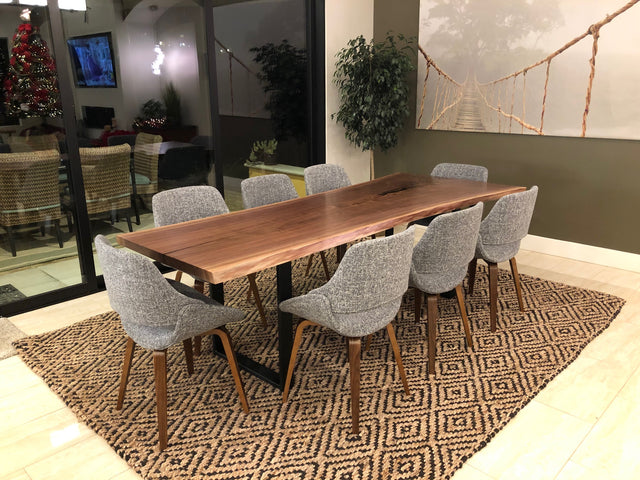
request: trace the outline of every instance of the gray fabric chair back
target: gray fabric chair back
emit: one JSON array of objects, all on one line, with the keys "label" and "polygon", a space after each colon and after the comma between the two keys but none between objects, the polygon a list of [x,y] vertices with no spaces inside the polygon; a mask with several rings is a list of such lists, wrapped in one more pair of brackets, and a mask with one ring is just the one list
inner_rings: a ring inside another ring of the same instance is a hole
[{"label": "gray fabric chair back", "polygon": [[482,222],[476,250],[476,256],[495,263],[502,262],[514,257],[518,252],[521,240],[527,235],[534,209],[538,190],[538,186],[533,186],[528,191],[511,194],[500,198],[486,217]]},{"label": "gray fabric chair back", "polygon": [[[113,248],[105,236],[99,235],[95,239],[96,250],[103,273],[105,283],[112,308],[119,314],[125,331],[131,335],[130,331],[138,331],[137,325],[158,327],[163,325],[172,331],[176,323],[175,316],[170,312],[176,312],[195,301],[177,292],[149,259],[126,250]],[[137,343],[141,343],[137,337]]]},{"label": "gray fabric chair back", "polygon": [[262,206],[298,198],[298,195],[290,178],[284,174],[270,174],[243,179],[241,183],[241,191],[243,203],[245,209]]},{"label": "gray fabric chair back", "polygon": [[414,239],[414,226],[404,232],[391,236],[358,243],[350,247],[345,254],[332,278],[323,286],[310,292],[323,295],[329,300],[332,312],[337,314],[360,313],[391,303],[397,303],[397,307],[408,287],[409,271]]},{"label": "gray fabric chair back", "polygon": [[189,186],[163,191],[152,196],[152,208],[155,226],[162,226],[228,213],[229,210],[220,192],[214,186]]},{"label": "gray fabric chair back", "polygon": [[305,168],[304,173],[305,187],[307,195],[311,195],[349,186],[352,184],[345,171],[341,166],[332,164],[320,164]]},{"label": "gray fabric chair back", "polygon": [[427,293],[436,294],[448,291],[460,284],[466,275],[469,262],[474,258],[475,249],[483,211],[483,202],[470,208],[437,216],[431,223],[424,234],[415,246],[413,251],[411,267],[411,283]]},{"label": "gray fabric chair back", "polygon": [[488,171],[486,167],[474,165],[449,163],[440,163],[434,167],[431,173],[431,176],[462,179],[487,182],[488,176]]}]

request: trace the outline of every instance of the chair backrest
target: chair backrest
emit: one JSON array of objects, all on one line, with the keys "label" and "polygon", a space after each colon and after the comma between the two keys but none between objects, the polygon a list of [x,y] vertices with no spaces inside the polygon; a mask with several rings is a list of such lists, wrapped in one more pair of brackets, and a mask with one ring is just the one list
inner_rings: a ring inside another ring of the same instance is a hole
[{"label": "chair backrest", "polygon": [[[143,175],[149,179],[149,185],[145,186],[147,190],[153,190],[157,191],[158,173],[158,161],[160,146],[163,140],[161,136],[145,133],[138,133],[136,136],[134,151],[135,171],[139,174]],[[140,193],[151,193],[147,191],[142,192],[142,188],[140,186],[138,189]]]},{"label": "chair backrest", "polygon": [[245,209],[252,208],[298,198],[298,195],[290,178],[284,174],[271,174],[247,178],[241,181],[241,191],[243,203]]},{"label": "chair backrest", "polygon": [[128,144],[132,147],[134,147],[136,143],[136,134],[124,134],[120,135],[112,135],[107,138],[107,145],[110,146],[120,145],[124,144]]},{"label": "chair backrest", "polygon": [[527,235],[534,209],[538,191],[538,186],[532,186],[529,190],[504,196],[498,200],[490,212],[481,223],[477,249],[481,257],[497,263],[510,259],[518,252],[521,240]]},{"label": "chair backrest", "polygon": [[312,291],[323,294],[330,300],[332,312],[340,314],[364,312],[395,301],[399,302],[408,287],[409,271],[414,239],[414,226],[405,231],[392,236],[356,243],[348,249],[331,279],[323,286]]},{"label": "chair backrest", "polygon": [[482,166],[464,164],[448,163],[440,163],[434,167],[431,173],[431,176],[479,181],[487,182],[488,176],[488,171],[486,167]]},{"label": "chair backrest", "polygon": [[33,134],[28,136],[17,136],[13,135],[8,138],[8,142],[11,147],[11,151],[15,153],[40,151],[49,150],[55,150],[59,152],[59,142],[57,137],[52,134],[47,134],[39,135]]},{"label": "chair backrest", "polygon": [[131,204],[130,173],[130,156],[131,148],[127,143],[109,147],[79,148],[88,213],[92,214],[107,211],[130,208]]},{"label": "chair backrest", "polygon": [[304,169],[304,174],[305,186],[307,195],[311,195],[344,187],[350,186],[351,182],[345,171],[341,166],[333,164],[321,164],[308,167]]},{"label": "chair backrest", "polygon": [[95,244],[107,291],[111,306],[120,316],[124,327],[128,334],[134,339],[146,333],[138,326],[164,326],[169,327],[176,324],[176,315],[171,312],[178,312],[182,306],[190,303],[172,287],[149,259],[143,256],[135,254],[125,249],[112,247],[107,238],[99,234],[95,239]]},{"label": "chair backrest", "polygon": [[412,278],[416,285],[428,293],[441,293],[449,290],[460,284],[466,275],[468,264],[474,257],[483,210],[483,202],[466,209],[440,215],[433,219],[423,235],[414,247],[411,266]]},{"label": "chair backrest", "polygon": [[61,218],[59,181],[58,173],[60,165],[60,154],[56,149],[42,151],[0,154],[0,224],[5,226],[20,225],[42,221],[47,219],[52,220]]},{"label": "chair backrest", "polygon": [[214,186],[188,186],[159,192],[152,197],[152,207],[155,226],[162,226],[228,213],[229,210],[220,192]]}]

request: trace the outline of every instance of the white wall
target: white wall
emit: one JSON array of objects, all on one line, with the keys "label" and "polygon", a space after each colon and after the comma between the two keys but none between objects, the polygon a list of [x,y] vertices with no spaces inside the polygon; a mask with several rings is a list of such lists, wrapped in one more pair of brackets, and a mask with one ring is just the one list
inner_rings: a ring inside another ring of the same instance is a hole
[{"label": "white wall", "polygon": [[373,35],[373,0],[326,0],[325,5],[326,65],[326,77],[325,81],[326,93],[326,162],[340,165],[344,168],[353,183],[357,183],[369,180],[369,152],[363,152],[345,139],[344,128],[331,119],[331,114],[337,112],[339,105],[338,89],[333,82],[333,77],[335,70],[336,53],[347,45],[349,40],[361,34],[367,39],[371,39]]}]

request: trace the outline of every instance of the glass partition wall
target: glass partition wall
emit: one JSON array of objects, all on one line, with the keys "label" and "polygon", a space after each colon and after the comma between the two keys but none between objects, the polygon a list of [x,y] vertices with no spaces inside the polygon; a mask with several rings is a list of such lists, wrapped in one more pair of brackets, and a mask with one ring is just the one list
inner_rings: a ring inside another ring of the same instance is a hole
[{"label": "glass partition wall", "polygon": [[239,180],[250,175],[249,163],[259,164],[266,159],[253,147],[257,144],[275,147],[277,163],[302,167],[319,161],[324,156],[316,146],[323,130],[323,95],[312,96],[311,76],[322,68],[323,62],[310,63],[309,44],[314,44],[310,22],[322,24],[323,3],[310,0],[289,0],[240,2],[208,0],[68,0],[30,1],[12,0],[0,6],[0,314],[9,315],[96,291],[101,285],[100,268],[94,257],[92,238],[104,233],[115,245],[119,233],[154,227],[150,200],[157,191],[189,185],[210,184],[222,190],[231,209],[240,209]]}]

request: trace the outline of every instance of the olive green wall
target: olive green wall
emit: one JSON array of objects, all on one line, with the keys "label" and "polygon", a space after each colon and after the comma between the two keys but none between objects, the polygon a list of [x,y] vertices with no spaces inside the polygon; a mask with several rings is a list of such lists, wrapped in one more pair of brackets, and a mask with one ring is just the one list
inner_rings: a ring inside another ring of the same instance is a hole
[{"label": "olive green wall", "polygon": [[[414,129],[416,115],[412,114],[400,137],[399,146],[385,153],[376,152],[376,177],[396,171],[428,173],[434,165],[441,162],[452,162],[485,165],[489,170],[489,181],[529,186],[538,185],[540,189],[530,233],[540,236],[640,254],[640,223],[637,211],[640,207],[640,141],[564,137],[427,131]],[[376,39],[382,39],[388,31],[418,37],[419,0],[374,0],[374,30]],[[414,112],[416,89],[416,72],[410,76],[411,104]]]}]

